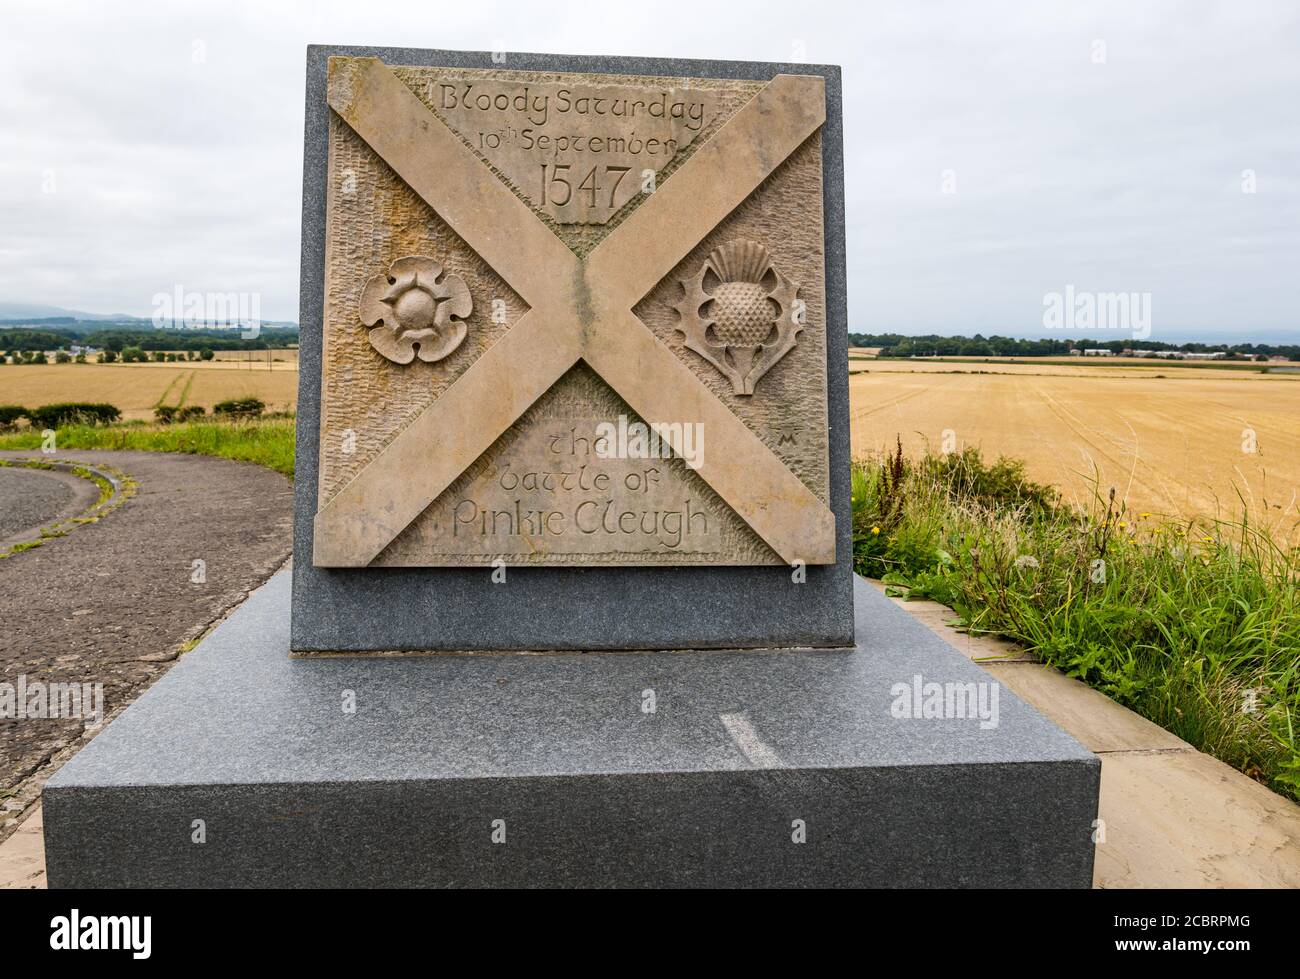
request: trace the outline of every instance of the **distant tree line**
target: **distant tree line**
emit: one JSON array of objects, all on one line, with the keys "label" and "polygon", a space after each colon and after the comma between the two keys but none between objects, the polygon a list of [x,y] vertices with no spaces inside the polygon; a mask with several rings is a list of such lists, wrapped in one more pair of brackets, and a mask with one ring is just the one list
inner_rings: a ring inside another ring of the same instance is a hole
[{"label": "distant tree line", "polygon": [[0,348],[12,351],[45,350],[55,349],[81,342],[79,337],[74,337],[62,331],[39,331],[27,329],[0,330]]},{"label": "distant tree line", "polygon": [[143,351],[260,350],[296,345],[299,338],[298,330],[282,328],[263,328],[256,338],[244,339],[237,330],[157,330],[117,329],[101,330],[88,334],[62,329],[39,330],[27,328],[0,329],[0,350],[16,351],[64,349],[73,345],[90,346],[118,353],[132,347]]},{"label": "distant tree line", "polygon": [[907,336],[896,334],[869,334],[849,333],[850,346],[881,348],[878,356],[899,358],[940,356],[959,357],[1045,357],[1068,356],[1071,349],[1108,349],[1119,355],[1125,350],[1178,351],[1190,353],[1224,352],[1231,356],[1246,358],[1256,356],[1284,356],[1292,360],[1300,360],[1300,344],[1212,344],[1194,342],[1178,344],[1147,340],[1109,340],[1023,339],[975,334],[971,337],[928,335],[924,336]]}]

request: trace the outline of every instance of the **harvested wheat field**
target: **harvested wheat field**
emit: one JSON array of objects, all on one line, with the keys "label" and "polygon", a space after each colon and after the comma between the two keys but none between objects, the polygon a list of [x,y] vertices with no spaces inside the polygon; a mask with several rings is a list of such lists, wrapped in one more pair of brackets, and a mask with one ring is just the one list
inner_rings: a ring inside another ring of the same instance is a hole
[{"label": "harvested wheat field", "polygon": [[854,363],[850,380],[853,452],[859,457],[891,445],[898,434],[907,453],[978,446],[987,458],[1004,455],[1025,460],[1030,478],[1058,486],[1070,500],[1090,500],[1094,483],[1105,493],[1113,486],[1132,512],[1178,517],[1238,516],[1243,497],[1256,520],[1265,521],[1282,537],[1294,539],[1300,504],[1300,377],[1204,368],[1031,364],[959,364],[935,362],[875,361]]},{"label": "harvested wheat field", "polygon": [[210,410],[215,403],[232,398],[251,396],[261,399],[270,411],[291,411],[296,407],[297,371],[292,369],[267,370],[264,359],[260,364],[221,362],[174,364],[86,364],[10,365],[0,366],[0,404],[18,404],[27,407],[70,401],[111,403],[121,409],[124,419],[152,419],[155,405],[200,405]]}]

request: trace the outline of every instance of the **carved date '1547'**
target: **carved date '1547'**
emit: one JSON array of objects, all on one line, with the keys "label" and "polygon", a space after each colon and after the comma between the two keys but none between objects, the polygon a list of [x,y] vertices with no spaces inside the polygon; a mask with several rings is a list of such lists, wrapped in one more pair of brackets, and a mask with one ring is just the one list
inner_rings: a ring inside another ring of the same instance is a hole
[{"label": "carved date '1547'", "polygon": [[[624,166],[597,166],[592,167],[577,185],[578,192],[587,196],[586,205],[593,209],[603,206],[612,210],[616,209],[617,192],[622,180],[631,168]],[[575,189],[568,176],[572,166],[568,164],[541,164],[542,176],[540,202],[543,207],[550,203],[562,207],[571,203]],[[601,171],[603,171],[608,192],[608,200],[603,203],[597,203],[602,190]]]}]

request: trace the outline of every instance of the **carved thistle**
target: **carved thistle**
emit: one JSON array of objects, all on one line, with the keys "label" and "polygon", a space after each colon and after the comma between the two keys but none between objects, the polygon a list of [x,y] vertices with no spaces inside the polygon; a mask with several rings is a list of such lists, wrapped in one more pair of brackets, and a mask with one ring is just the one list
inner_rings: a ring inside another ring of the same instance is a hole
[{"label": "carved thistle", "polygon": [[440,263],[431,257],[413,256],[398,259],[391,264],[387,273],[370,277],[363,289],[358,310],[362,323],[370,328],[369,339],[373,348],[392,362],[408,365],[416,358],[432,364],[450,355],[465,339],[468,330],[464,320],[472,311],[472,300],[467,285],[459,275],[444,275]]},{"label": "carved thistle", "polygon": [[675,307],[681,319],[677,329],[685,338],[685,346],[713,364],[732,384],[736,395],[753,395],[757,381],[794,347],[803,325],[796,321],[796,300],[799,287],[774,269],[767,248],[749,240],[734,240],[714,249],[695,276],[681,281],[685,296]]}]

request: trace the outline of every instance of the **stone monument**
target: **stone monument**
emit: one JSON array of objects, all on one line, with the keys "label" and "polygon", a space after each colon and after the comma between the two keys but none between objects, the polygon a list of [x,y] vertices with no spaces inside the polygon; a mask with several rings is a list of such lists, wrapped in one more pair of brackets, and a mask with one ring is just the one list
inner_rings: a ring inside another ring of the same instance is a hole
[{"label": "stone monument", "polygon": [[324,153],[324,182],[309,191],[308,238],[324,248],[304,261],[304,295],[322,298],[307,316],[322,324],[319,350],[304,336],[300,481],[292,645],[301,650],[752,647],[848,645],[853,633],[847,498],[847,393],[838,118],[827,127],[826,78],[820,73],[777,72],[765,79],[635,71],[539,70],[517,56],[489,69],[454,63],[401,65],[379,57],[334,55],[327,62],[328,119],[309,153]]},{"label": "stone monument", "polygon": [[[45,790],[49,877],[52,885],[1089,885],[1098,760],[883,597],[852,575],[840,83],[837,67],[315,47],[308,52],[295,547],[292,580],[279,574],[55,777]],[[972,709],[911,715],[897,701],[912,686],[959,692]]]}]

